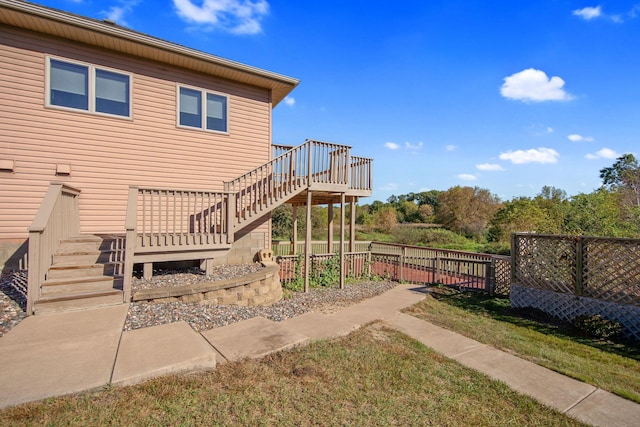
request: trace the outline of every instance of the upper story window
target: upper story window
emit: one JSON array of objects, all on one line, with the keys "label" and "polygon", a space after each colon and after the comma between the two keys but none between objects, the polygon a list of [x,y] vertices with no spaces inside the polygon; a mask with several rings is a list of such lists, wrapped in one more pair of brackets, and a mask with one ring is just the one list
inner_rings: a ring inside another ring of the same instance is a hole
[{"label": "upper story window", "polygon": [[200,89],[178,86],[178,126],[190,127],[219,132],[227,132],[228,126],[228,100],[226,96]]},{"label": "upper story window", "polygon": [[66,61],[52,58],[47,59],[47,106],[58,107],[123,117],[131,118],[131,75],[97,67],[92,65]]}]

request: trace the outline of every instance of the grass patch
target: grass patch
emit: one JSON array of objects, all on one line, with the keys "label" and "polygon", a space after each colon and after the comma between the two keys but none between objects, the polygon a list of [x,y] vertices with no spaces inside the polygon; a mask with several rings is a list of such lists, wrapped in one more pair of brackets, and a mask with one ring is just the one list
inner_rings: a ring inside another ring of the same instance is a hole
[{"label": "grass patch", "polygon": [[474,293],[461,292],[441,287],[433,287],[432,292],[424,301],[406,310],[410,314],[494,347],[511,353],[550,369],[640,403],[640,345],[594,339],[583,334],[571,325],[557,321],[538,311],[510,308],[508,300]]},{"label": "grass patch", "polygon": [[280,425],[308,426],[313,425],[545,425],[583,425],[578,422],[513,391],[506,386],[440,355],[404,335],[374,323],[343,338],[317,342],[305,347],[275,354],[261,359],[225,364],[210,373],[163,377],[132,387],[108,389],[100,392],[57,398],[0,411],[0,425]]}]

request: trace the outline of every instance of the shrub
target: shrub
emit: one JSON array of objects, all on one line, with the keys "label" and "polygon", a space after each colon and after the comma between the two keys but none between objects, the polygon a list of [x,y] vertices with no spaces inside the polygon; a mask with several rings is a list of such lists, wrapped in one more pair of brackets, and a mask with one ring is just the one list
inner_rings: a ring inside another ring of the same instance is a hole
[{"label": "shrub", "polygon": [[622,325],[618,322],[609,320],[599,315],[594,315],[590,316],[584,315],[576,317],[573,322],[575,327],[594,337],[602,339],[608,339],[617,335],[622,331]]}]

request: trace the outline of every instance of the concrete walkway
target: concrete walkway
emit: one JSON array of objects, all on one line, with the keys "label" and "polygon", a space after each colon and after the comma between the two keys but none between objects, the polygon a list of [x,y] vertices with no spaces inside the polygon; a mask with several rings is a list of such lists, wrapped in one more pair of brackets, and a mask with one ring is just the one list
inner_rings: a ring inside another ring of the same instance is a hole
[{"label": "concrete walkway", "polygon": [[345,335],[371,321],[380,320],[450,358],[507,384],[513,389],[586,423],[596,426],[638,426],[640,418],[640,405],[541,367],[399,311],[424,299],[424,288],[407,285],[401,285],[383,294],[328,314],[312,312],[278,323],[259,317],[196,334],[185,322],[180,322],[124,332],[122,330],[128,309],[127,305],[72,312],[28,317],[0,339],[0,376],[2,383],[0,390],[0,408],[49,397],[98,389],[110,385],[130,385],[161,375],[186,371],[215,369],[217,363],[258,357],[316,340]]}]

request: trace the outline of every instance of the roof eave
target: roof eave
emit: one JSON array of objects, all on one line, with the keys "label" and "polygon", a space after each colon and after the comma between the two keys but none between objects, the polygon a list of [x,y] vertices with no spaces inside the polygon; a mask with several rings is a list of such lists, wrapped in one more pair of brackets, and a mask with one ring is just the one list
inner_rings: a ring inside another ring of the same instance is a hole
[{"label": "roof eave", "polygon": [[299,83],[297,79],[268,71],[226,59],[128,29],[107,21],[102,21],[77,15],[19,0],[0,0],[0,22],[13,26],[75,41],[135,56],[162,62],[227,79],[270,90],[272,94],[272,103],[274,107],[288,95]]}]

